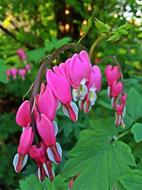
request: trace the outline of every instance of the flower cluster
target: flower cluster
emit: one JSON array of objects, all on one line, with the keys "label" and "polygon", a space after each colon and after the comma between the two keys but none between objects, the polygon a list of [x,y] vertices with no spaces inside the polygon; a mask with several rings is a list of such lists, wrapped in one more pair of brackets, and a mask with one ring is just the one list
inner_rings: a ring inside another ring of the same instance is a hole
[{"label": "flower cluster", "polygon": [[105,73],[108,85],[108,95],[111,99],[111,104],[113,109],[115,109],[116,113],[116,118],[115,123],[117,127],[121,125],[124,126],[125,126],[124,122],[124,118],[126,110],[125,106],[126,104],[127,95],[124,91],[123,83],[120,81],[121,77],[121,73],[119,67],[117,66],[108,65],[105,70]]},{"label": "flower cluster", "polygon": [[9,81],[12,77],[14,80],[18,77],[16,76],[21,76],[19,77],[23,79],[21,80],[25,80],[26,75],[29,71],[30,73],[31,67],[31,65],[29,64],[25,64],[27,65],[23,68],[18,69],[14,68],[6,70],[7,81],[8,79]]},{"label": "flower cluster", "polygon": [[[62,63],[58,66],[54,66],[52,70],[48,69],[46,73],[46,84],[42,83],[41,85],[39,94],[37,94],[33,105],[31,107],[31,103],[29,100],[25,100],[21,105],[18,110],[16,116],[16,120],[17,124],[23,128],[18,148],[18,152],[15,156],[13,162],[14,167],[16,172],[20,172],[25,165],[27,161],[29,155],[36,163],[38,168],[37,173],[39,180],[43,180],[47,175],[52,181],[54,177],[54,172],[52,168],[52,163],[58,164],[61,162],[62,156],[62,150],[60,144],[56,142],[56,136],[58,132],[58,128],[57,124],[55,120],[56,114],[58,107],[62,107],[64,114],[69,117],[71,121],[75,122],[78,118],[78,112],[79,110],[76,102],[78,102],[79,108],[85,112],[85,113],[90,111],[96,100],[98,91],[100,91],[101,87],[101,80],[102,82],[101,72],[98,66],[92,66],[90,62],[89,57],[86,51],[82,50],[79,54],[75,53],[72,57],[67,59],[64,63]],[[38,141],[37,143],[36,137],[38,137]]]}]

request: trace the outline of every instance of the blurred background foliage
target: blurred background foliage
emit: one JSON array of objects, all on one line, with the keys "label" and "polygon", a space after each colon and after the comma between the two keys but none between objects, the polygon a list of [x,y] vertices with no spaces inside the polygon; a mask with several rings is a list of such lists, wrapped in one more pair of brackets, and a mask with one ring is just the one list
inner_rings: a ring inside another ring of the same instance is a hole
[{"label": "blurred background foliage", "polygon": [[[101,92],[94,109],[87,116],[80,112],[79,121],[73,125],[59,110],[57,120],[60,127],[59,131],[58,140],[61,144],[64,150],[62,163],[59,167],[55,166],[57,177],[53,183],[49,182],[47,178],[41,185],[33,174],[36,170],[34,163],[31,160],[25,170],[19,175],[15,174],[12,164],[13,155],[15,154],[18,143],[20,129],[15,125],[15,113],[22,100],[24,95],[30,87],[35,77],[39,67],[39,60],[61,46],[70,42],[76,42],[80,39],[81,42],[91,53],[92,64],[98,64],[103,72],[106,65],[116,61],[120,63],[123,73],[127,90],[129,95],[128,102],[128,112],[126,116],[126,127],[129,128],[133,123],[142,121],[142,116],[141,112],[142,104],[141,100],[142,92],[141,84],[142,82],[142,73],[141,69],[142,63],[142,0],[79,0],[81,1],[73,0],[47,0],[11,0],[1,0],[0,3],[0,115],[0,189],[5,190],[11,190],[15,189],[24,190],[38,190],[47,188],[51,190],[62,190],[67,189],[67,179],[58,175],[62,171],[65,161],[69,156],[68,151],[72,149],[78,139],[80,132],[84,129],[89,128],[90,122],[94,119],[108,118],[113,113],[110,109],[110,103],[106,96],[106,90]],[[18,58],[15,51],[20,48],[24,48],[28,57],[28,61],[32,66],[31,72],[26,76],[26,80],[23,81],[18,78],[17,80],[6,80],[6,70],[13,67],[20,68],[25,66]],[[137,168],[142,168],[142,164],[141,160],[142,156],[142,143],[136,146],[134,141],[129,140],[133,137],[129,137],[123,140],[133,148],[137,163]],[[61,59],[63,60],[73,52],[68,52],[67,55],[64,55],[53,63],[53,65],[60,63]],[[123,177],[119,183],[119,188],[123,183],[126,188],[127,184]],[[94,44],[95,49],[91,52],[90,47]],[[102,87],[106,88],[105,81]]]}]

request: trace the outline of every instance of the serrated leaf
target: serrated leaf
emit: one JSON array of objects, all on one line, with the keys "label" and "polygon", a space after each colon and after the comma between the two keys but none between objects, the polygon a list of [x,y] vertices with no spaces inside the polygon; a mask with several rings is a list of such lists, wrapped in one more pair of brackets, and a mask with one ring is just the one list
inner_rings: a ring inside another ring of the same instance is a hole
[{"label": "serrated leaf", "polygon": [[111,32],[110,31],[110,26],[104,23],[98,19],[96,17],[95,22],[96,27],[100,32],[105,33]]},{"label": "serrated leaf", "polygon": [[137,119],[142,117],[142,102],[141,95],[136,89],[132,88],[131,88],[128,93],[128,96],[126,104],[127,110],[127,111],[131,116],[132,117],[136,120],[137,120]]},{"label": "serrated leaf", "polygon": [[125,188],[128,190],[141,190],[142,188],[142,171],[138,170],[133,170],[135,171],[131,171],[130,173],[124,175],[120,178],[120,182],[124,187]]},{"label": "serrated leaf", "polygon": [[69,178],[74,176],[78,176],[74,184],[72,189],[75,190],[81,189],[82,190],[101,190],[99,189],[108,190],[112,188],[121,175],[127,172],[131,171],[130,166],[134,166],[135,164],[134,158],[128,145],[120,141],[116,141],[112,142],[113,136],[117,135],[116,134],[116,129],[113,130],[113,124],[111,120],[102,120],[94,123],[94,126],[92,130],[84,130],[81,134],[80,138],[77,144],[70,153],[70,158],[65,165],[63,172],[63,176],[65,176]]},{"label": "serrated leaf", "polygon": [[140,143],[138,142],[142,141],[142,124],[140,123],[135,123],[132,127],[131,131],[134,135],[134,138],[137,143]]}]

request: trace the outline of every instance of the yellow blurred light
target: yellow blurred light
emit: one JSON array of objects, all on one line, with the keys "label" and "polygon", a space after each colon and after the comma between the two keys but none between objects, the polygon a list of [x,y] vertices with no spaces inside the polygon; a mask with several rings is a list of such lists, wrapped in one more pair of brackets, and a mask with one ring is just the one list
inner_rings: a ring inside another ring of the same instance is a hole
[{"label": "yellow blurred light", "polygon": [[86,25],[87,25],[87,20],[83,20],[83,24]]},{"label": "yellow blurred light", "polygon": [[65,30],[68,31],[69,31],[70,27],[70,25],[69,24],[65,24]]},{"label": "yellow blurred light", "polygon": [[66,15],[70,14],[70,10],[66,9],[65,12]]},{"label": "yellow blurred light", "polygon": [[92,9],[92,7],[89,3],[88,8],[87,6],[88,11],[91,11]]},{"label": "yellow blurred light", "polygon": [[80,31],[80,36],[83,36],[84,34],[84,33],[81,29]]},{"label": "yellow blurred light", "polygon": [[4,28],[5,27],[6,28],[10,26],[12,24],[10,22],[12,18],[12,16],[8,16],[3,22],[2,24]]},{"label": "yellow blurred light", "polygon": [[63,25],[60,23],[59,26],[59,30],[62,32],[64,32],[64,28],[65,29]]}]

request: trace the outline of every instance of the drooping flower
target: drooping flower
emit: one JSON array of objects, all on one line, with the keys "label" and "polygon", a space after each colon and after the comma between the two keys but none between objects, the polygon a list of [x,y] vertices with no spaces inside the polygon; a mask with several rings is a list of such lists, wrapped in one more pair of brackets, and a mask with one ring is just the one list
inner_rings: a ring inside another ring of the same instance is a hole
[{"label": "drooping flower", "polygon": [[61,162],[62,152],[60,145],[57,142],[56,144],[56,140],[57,128],[54,128],[54,126],[52,122],[43,114],[42,114],[38,116],[37,117],[36,123],[37,125],[37,129],[39,134],[47,147],[47,153],[50,160],[56,163],[60,163]]},{"label": "drooping flower", "polygon": [[55,175],[53,170],[51,161],[48,159],[46,151],[46,147],[42,141],[38,146],[34,145],[31,148],[29,152],[30,157],[35,160],[38,168],[37,173],[38,178],[40,181],[44,180],[45,177],[48,176],[52,182],[52,179],[53,181]]},{"label": "drooping flower", "polygon": [[14,167],[16,172],[19,173],[26,164],[28,158],[28,154],[32,144],[33,143],[34,135],[31,127],[28,127],[24,129],[20,138],[20,142],[18,148],[18,152],[15,156],[13,162]]},{"label": "drooping flower", "polygon": [[21,48],[16,51],[18,52],[16,52],[19,57],[19,59],[23,61],[26,60],[27,57],[25,52],[24,49]]},{"label": "drooping flower", "polygon": [[22,80],[25,80],[26,73],[26,69],[19,69],[18,72],[19,75],[21,76]]},{"label": "drooping flower", "polygon": [[106,78],[109,86],[110,86],[116,81],[118,81],[121,75],[120,71],[118,66],[107,65],[105,71]]},{"label": "drooping flower", "polygon": [[67,115],[72,121],[76,121],[78,118],[78,109],[75,103],[71,101],[72,99],[70,85],[67,79],[63,76],[55,74],[53,71],[49,70],[48,70],[46,74],[47,82],[47,83],[52,91],[53,93],[57,98],[63,105],[63,110],[66,116]]},{"label": "drooping flower", "polygon": [[16,114],[16,122],[19,126],[24,127],[30,126],[29,125],[31,121],[30,110],[30,102],[27,100],[25,100],[21,105],[18,110]]},{"label": "drooping flower", "polygon": [[95,65],[94,67],[93,65],[92,71],[90,75],[90,79],[88,83],[87,84],[88,92],[84,100],[79,102],[79,105],[81,110],[83,109],[85,113],[86,113],[90,111],[92,106],[94,105],[97,98],[97,92],[100,91],[101,87],[102,78],[100,69],[99,67]]},{"label": "drooping flower", "polygon": [[80,99],[83,100],[87,92],[86,82],[89,81],[90,76],[91,68],[89,57],[86,51],[84,49],[83,52],[82,50],[78,56],[78,54],[74,54],[71,59],[68,60],[68,62],[66,62],[66,72],[68,73],[68,77],[71,85],[73,87],[73,91],[72,92],[74,100],[76,101]]},{"label": "drooping flower", "polygon": [[9,81],[11,74],[12,76],[11,71],[11,70],[10,69],[6,70],[7,81],[8,79]]},{"label": "drooping flower", "polygon": [[42,83],[40,92],[37,103],[38,108],[40,112],[41,113],[45,114],[51,121],[53,121],[55,117],[57,108],[58,107],[58,103],[57,99],[53,94],[48,85],[45,86],[44,83]]},{"label": "drooping flower", "polygon": [[112,108],[115,108],[116,104],[117,104],[118,96],[122,94],[123,89],[123,85],[122,82],[118,81],[120,82],[116,82],[116,80],[112,85],[110,92],[111,102]]},{"label": "drooping flower", "polygon": [[31,70],[31,65],[30,64],[26,64],[25,68],[27,72],[30,72]]},{"label": "drooping flower", "polygon": [[12,68],[11,70],[11,74],[13,77],[13,79],[17,79],[16,78],[18,72],[16,68]]}]

